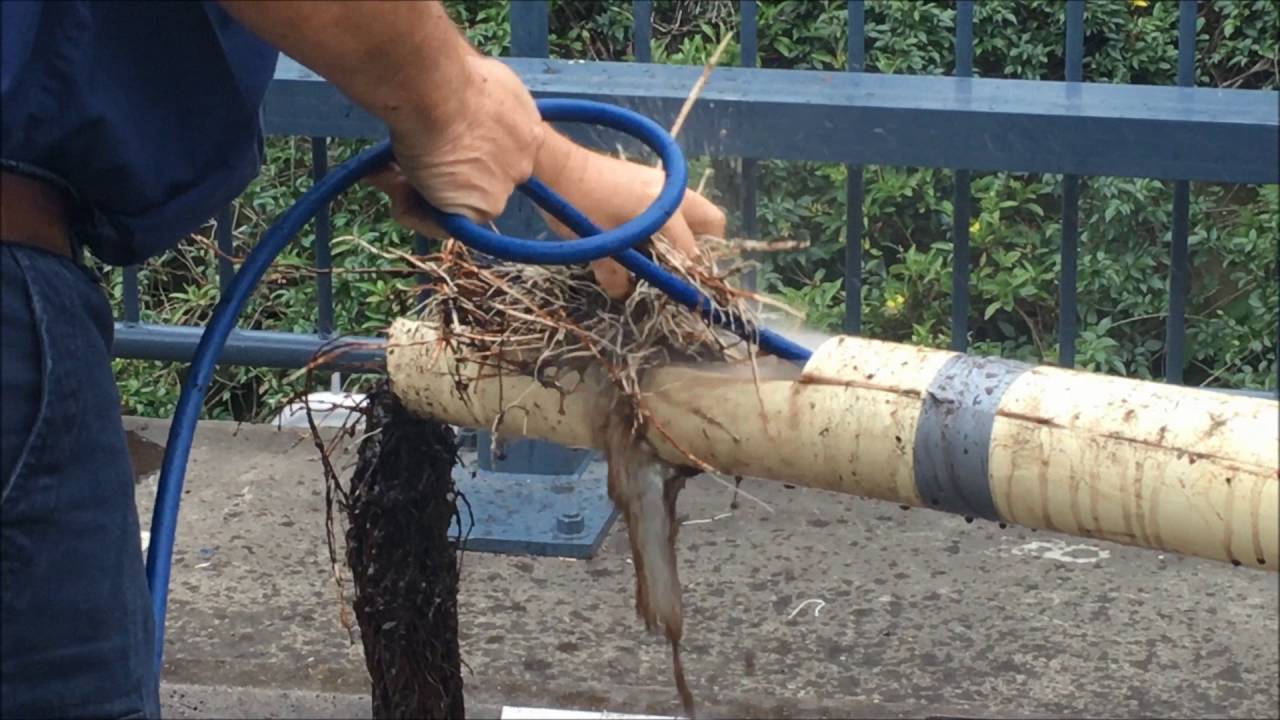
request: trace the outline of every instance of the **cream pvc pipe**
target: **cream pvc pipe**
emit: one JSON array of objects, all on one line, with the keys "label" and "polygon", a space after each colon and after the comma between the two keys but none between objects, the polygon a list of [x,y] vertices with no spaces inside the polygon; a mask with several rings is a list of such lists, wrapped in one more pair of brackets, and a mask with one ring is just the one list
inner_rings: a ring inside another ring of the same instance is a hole
[{"label": "cream pvc pipe", "polygon": [[[1280,406],[1276,401],[1001,360],[854,337],[834,337],[821,345],[802,369],[777,362],[750,366],[675,366],[656,369],[643,380],[644,400],[653,421],[647,436],[664,459],[677,464],[709,466],[721,472],[778,481],[1276,571],[1280,566]],[[522,375],[477,379],[477,368],[447,353],[431,325],[400,319],[390,329],[387,360],[392,388],[411,411],[456,425],[491,429],[501,436],[527,436],[575,447],[601,447],[598,435],[610,395],[600,370],[588,371],[567,395]]]}]

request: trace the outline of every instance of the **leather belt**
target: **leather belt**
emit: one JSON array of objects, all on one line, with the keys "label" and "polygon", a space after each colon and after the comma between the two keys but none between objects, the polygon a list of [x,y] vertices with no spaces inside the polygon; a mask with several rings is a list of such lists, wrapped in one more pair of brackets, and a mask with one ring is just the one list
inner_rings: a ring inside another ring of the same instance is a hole
[{"label": "leather belt", "polygon": [[47,182],[5,170],[0,172],[0,242],[31,247],[68,258],[74,258],[71,229],[71,205],[64,191]]}]

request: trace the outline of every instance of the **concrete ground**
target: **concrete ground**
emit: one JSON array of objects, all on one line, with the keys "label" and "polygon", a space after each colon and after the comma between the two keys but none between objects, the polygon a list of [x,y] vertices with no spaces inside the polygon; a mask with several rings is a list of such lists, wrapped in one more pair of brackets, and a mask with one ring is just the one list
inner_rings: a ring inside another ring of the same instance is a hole
[{"label": "concrete ground", "polygon": [[[691,523],[682,528],[679,550],[686,599],[685,666],[702,717],[1280,717],[1279,585],[1276,574],[1009,527],[827,493],[748,481],[743,488],[772,508],[746,500],[730,515],[730,489],[701,477],[681,497],[681,511]],[[203,422],[191,460],[175,559],[164,674],[166,711],[174,717],[368,717],[367,678],[359,645],[343,631],[324,538],[323,483],[314,447],[298,430]],[[646,635],[633,612],[633,578],[624,528],[619,522],[594,559],[583,561],[476,554],[465,555],[460,611],[469,716],[497,717],[504,704],[675,716],[679,709],[665,643]],[[130,418],[126,425],[143,437],[164,442],[165,422]],[[152,473],[138,484],[145,528],[156,484]]]}]

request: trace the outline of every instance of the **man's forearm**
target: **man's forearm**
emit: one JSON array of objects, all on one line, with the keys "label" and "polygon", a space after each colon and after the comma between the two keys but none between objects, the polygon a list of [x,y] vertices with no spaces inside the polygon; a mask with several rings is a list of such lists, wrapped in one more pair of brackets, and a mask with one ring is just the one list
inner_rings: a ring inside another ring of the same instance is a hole
[{"label": "man's forearm", "polygon": [[[491,147],[510,138],[488,135],[507,122],[502,134],[521,139],[498,164],[519,162],[521,153],[532,153],[532,173],[555,188],[589,184],[593,155],[543,122],[536,137],[522,122],[539,123],[526,89],[508,69],[498,73],[469,44],[438,2],[401,2],[219,0],[233,17],[271,44],[334,84],[356,103],[390,125],[398,162],[412,173],[439,173],[437,153],[443,148],[475,142]],[[418,191],[431,184],[431,174],[414,177]],[[488,150],[473,148],[458,151],[482,158]],[[492,170],[495,163],[474,163],[476,172]],[[449,195],[437,188],[437,196]],[[457,200],[464,207],[469,200]]]},{"label": "man's forearm", "polygon": [[228,12],[251,31],[334,84],[352,100],[393,127],[439,124],[447,115],[450,103],[466,86],[466,54],[475,52],[447,15],[440,2],[314,2],[247,0],[220,0]]}]

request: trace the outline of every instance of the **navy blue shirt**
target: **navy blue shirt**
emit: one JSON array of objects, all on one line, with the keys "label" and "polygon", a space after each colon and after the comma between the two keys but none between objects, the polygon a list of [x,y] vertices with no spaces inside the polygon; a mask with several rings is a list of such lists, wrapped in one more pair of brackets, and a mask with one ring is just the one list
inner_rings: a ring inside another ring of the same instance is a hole
[{"label": "navy blue shirt", "polygon": [[65,179],[91,210],[80,234],[91,251],[104,262],[119,265],[135,263],[175,245],[243,191],[258,172],[262,161],[261,105],[279,54],[211,2],[97,2],[90,0],[44,2],[0,1],[0,113],[3,135],[0,159],[36,167]]}]

